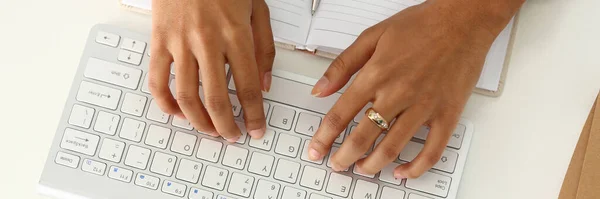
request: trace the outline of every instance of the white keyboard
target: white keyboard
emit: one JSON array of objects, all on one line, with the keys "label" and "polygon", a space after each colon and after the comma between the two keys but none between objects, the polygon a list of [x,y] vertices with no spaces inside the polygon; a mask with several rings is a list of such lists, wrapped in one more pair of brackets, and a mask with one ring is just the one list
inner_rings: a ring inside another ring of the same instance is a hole
[{"label": "white keyboard", "polygon": [[[258,199],[422,199],[455,198],[468,152],[473,127],[467,120],[461,120],[439,162],[428,172],[418,179],[400,180],[393,177],[393,170],[397,165],[413,160],[422,147],[429,130],[423,126],[394,162],[375,175],[366,175],[355,172],[352,166],[348,171],[336,173],[330,169],[329,157],[340,145],[362,116],[361,112],[336,141],[332,152],[321,161],[311,161],[307,158],[306,147],[327,112],[341,94],[337,93],[331,97],[320,100],[309,95],[312,79],[280,71],[274,71],[271,92],[264,94],[264,110],[268,126],[265,136],[257,141],[247,136],[243,122],[241,109],[232,81],[229,86],[234,115],[243,134],[237,143],[229,144],[221,138],[214,138],[194,130],[188,121],[176,118],[162,112],[148,92],[149,37],[108,25],[96,25],[91,32],[47,161],[40,183],[41,192],[60,197],[73,196],[87,198],[168,198],[213,199],[249,198]],[[172,74],[170,88],[175,88]]]}]

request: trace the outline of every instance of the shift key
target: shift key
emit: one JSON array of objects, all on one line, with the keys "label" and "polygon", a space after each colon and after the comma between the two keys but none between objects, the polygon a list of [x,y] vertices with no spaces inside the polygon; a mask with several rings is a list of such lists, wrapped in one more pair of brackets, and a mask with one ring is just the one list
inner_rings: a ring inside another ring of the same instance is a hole
[{"label": "shift key", "polygon": [[85,77],[108,83],[126,88],[133,89],[137,89],[140,79],[141,79],[142,71],[139,69],[134,68],[102,60],[95,58],[89,58],[86,67],[84,74]]}]

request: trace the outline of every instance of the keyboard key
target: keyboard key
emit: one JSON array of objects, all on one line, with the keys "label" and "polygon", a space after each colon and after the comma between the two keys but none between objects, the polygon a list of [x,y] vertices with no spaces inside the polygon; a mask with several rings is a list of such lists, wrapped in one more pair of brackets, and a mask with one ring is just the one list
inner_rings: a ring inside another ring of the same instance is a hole
[{"label": "keyboard key", "polygon": [[[458,153],[448,150],[444,150],[444,151],[440,159],[433,167],[435,169],[450,173],[454,172],[455,167],[458,157]],[[400,154],[399,159],[405,161],[409,162],[413,160],[419,153],[423,149],[424,145],[423,144],[410,141],[406,145]]]},{"label": "keyboard key", "polygon": [[99,136],[72,129],[68,128],[64,131],[62,140],[60,146],[61,148],[69,150],[91,156],[94,156],[99,140]]},{"label": "keyboard key", "polygon": [[419,195],[412,193],[410,193],[408,197],[408,199],[431,199],[431,198]]},{"label": "keyboard key", "polygon": [[102,60],[95,58],[89,58],[84,72],[84,76],[88,78],[111,84],[129,89],[136,90],[138,86],[142,74],[142,70]]},{"label": "keyboard key", "polygon": [[228,145],[226,148],[222,163],[223,165],[240,170],[244,168],[248,154],[248,150],[246,149],[231,145]]},{"label": "keyboard key", "polygon": [[151,100],[146,117],[148,119],[157,122],[161,123],[166,124],[170,116],[170,115],[163,112],[162,111],[158,106],[158,104],[154,101],[156,100]]},{"label": "keyboard key", "polygon": [[344,129],[337,137],[335,141],[333,142],[337,144],[342,144],[343,140],[344,141],[346,133],[346,129]]},{"label": "keyboard key", "polygon": [[280,188],[280,184],[260,179],[258,182],[254,196],[254,199],[277,199],[277,197],[279,193]]},{"label": "keyboard key", "polygon": [[145,141],[145,144],[151,146],[158,147],[156,148],[166,149],[167,144],[169,140],[171,134],[171,130],[170,129],[154,125],[150,125],[147,134]]},{"label": "keyboard key", "polygon": [[125,147],[125,143],[111,139],[107,138],[105,138],[100,149],[99,156],[100,159],[102,159],[117,163],[121,161],[121,158]]},{"label": "keyboard key", "polygon": [[296,183],[300,167],[300,164],[296,162],[289,161],[284,159],[278,159],[278,164],[275,171],[274,177],[275,179],[294,184]]},{"label": "keyboard key", "polygon": [[205,173],[204,171],[204,176],[201,184],[206,187],[222,191],[224,188],[229,171],[219,168],[211,166],[207,166]]},{"label": "keyboard key", "polygon": [[294,157],[293,158],[297,156],[299,146],[301,142],[301,138],[297,137],[284,133],[280,133],[279,136],[275,150],[276,153],[290,157]]},{"label": "keyboard key", "polygon": [[452,179],[449,177],[434,173],[430,172],[426,172],[417,179],[407,179],[405,186],[410,189],[420,191],[441,197],[447,197],[451,182]]},{"label": "keyboard key", "polygon": [[166,193],[177,196],[182,197],[185,195],[185,192],[187,188],[186,185],[175,182],[168,180],[164,180],[163,183],[161,191],[165,193]]},{"label": "keyboard key", "polygon": [[285,186],[283,191],[282,198],[289,199],[305,199],[307,194],[306,191],[297,189],[290,187]]},{"label": "keyboard key", "polygon": [[106,164],[101,162],[96,161],[89,159],[87,159],[83,161],[82,166],[82,170],[86,172],[102,176],[104,173],[106,168]]},{"label": "keyboard key", "polygon": [[211,162],[216,163],[218,160],[221,152],[222,144],[223,143],[219,142],[205,138],[204,138],[200,140],[199,146],[197,152],[197,158]]},{"label": "keyboard key", "polygon": [[171,151],[185,155],[191,156],[195,147],[195,145],[197,138],[195,135],[193,135],[181,132],[176,132],[171,147]]},{"label": "keyboard key", "polygon": [[229,93],[229,97],[232,105],[232,109],[234,117],[239,117],[241,115],[241,111],[242,109],[241,104],[239,100],[236,95],[230,94]]},{"label": "keyboard key", "polygon": [[319,116],[314,115],[306,113],[300,113],[299,115],[298,122],[295,128],[295,132],[298,133],[312,137],[315,133],[320,125],[321,121],[321,117]]},{"label": "keyboard key", "polygon": [[312,192],[309,198],[310,199],[333,199],[330,197],[328,197],[313,193]]},{"label": "keyboard key", "polygon": [[266,129],[265,133],[263,137],[259,139],[250,139],[249,144],[252,147],[260,149],[267,151],[270,151],[272,146],[275,135],[275,131],[271,129]]},{"label": "keyboard key", "polygon": [[141,41],[135,40],[128,38],[124,38],[122,43],[121,45],[121,49],[123,49],[143,54],[146,46],[146,43]]},{"label": "keyboard key", "polygon": [[132,141],[136,142],[140,142],[142,138],[143,133],[145,129],[146,124],[143,122],[136,120],[128,118],[124,118],[119,135],[119,137]]},{"label": "keyboard key", "polygon": [[271,170],[273,166],[274,162],[274,157],[272,156],[256,152],[253,152],[252,155],[248,169],[249,172],[263,176],[267,177],[270,176]]},{"label": "keyboard key", "polygon": [[79,89],[76,98],[79,101],[113,110],[116,110],[118,102],[122,91],[115,89],[84,81],[81,81]]},{"label": "keyboard key", "polygon": [[[335,152],[337,152],[339,149],[339,147],[335,147],[335,146],[331,148],[327,161],[326,166],[330,168],[332,168],[331,163],[331,158]],[[343,171],[348,171],[348,168],[347,168]]]},{"label": "keyboard key", "polygon": [[237,121],[235,121],[236,124],[240,130],[241,134],[241,135],[237,141],[235,142],[239,144],[244,144],[246,141],[248,134],[247,130],[244,123]]},{"label": "keyboard key", "polygon": [[136,185],[150,189],[155,190],[158,188],[159,184],[159,178],[145,174],[141,173],[137,173],[137,176],[134,182]]},{"label": "keyboard key", "polygon": [[189,195],[189,199],[212,199],[213,197],[213,193],[209,191],[204,190],[196,188],[191,188],[190,191]]},{"label": "keyboard key", "polygon": [[263,102],[263,111],[264,109],[265,119],[268,114],[270,108],[270,104],[266,102]]},{"label": "keyboard key", "polygon": [[310,166],[304,166],[304,170],[300,181],[300,185],[305,187],[319,191],[322,189],[327,172],[324,170],[320,169]]},{"label": "keyboard key", "polygon": [[126,158],[124,162],[125,165],[144,170],[146,169],[147,165],[150,155],[151,151],[148,149],[133,145],[130,145],[128,151]]},{"label": "keyboard key", "polygon": [[323,158],[319,160],[315,161],[309,160],[308,157],[308,146],[311,140],[305,140],[304,145],[302,151],[301,159],[304,161],[310,162],[312,163],[321,165],[323,162]]},{"label": "keyboard key", "polygon": [[130,182],[133,175],[133,171],[126,169],[114,166],[112,166],[111,165],[110,170],[108,173],[108,177],[112,179],[118,180],[120,181],[129,183]]},{"label": "keyboard key", "polygon": [[250,176],[245,175],[238,173],[233,173],[231,177],[230,184],[229,182],[228,192],[232,194],[244,197],[249,197],[254,183],[254,178]]},{"label": "keyboard key", "polygon": [[188,130],[192,130],[193,128],[192,124],[187,120],[179,117],[173,117],[172,124],[173,126]]},{"label": "keyboard key", "polygon": [[140,65],[142,58],[142,54],[137,53],[125,50],[120,50],[118,55],[117,59],[122,62],[138,66]]},{"label": "keyboard key", "polygon": [[145,108],[147,99],[146,97],[130,93],[126,93],[124,97],[124,99],[123,103],[121,107],[121,112],[135,116],[140,117],[141,117]]},{"label": "keyboard key", "polygon": [[120,120],[120,116],[102,111],[101,110],[98,114],[94,128],[95,131],[109,135],[114,135],[116,134],[116,130]]},{"label": "keyboard key", "polygon": [[392,162],[393,163],[390,163],[383,168],[380,173],[379,180],[385,182],[395,185],[400,185],[402,181],[402,179],[398,179],[394,177],[394,171],[396,167],[400,165],[400,164]]},{"label": "keyboard key", "polygon": [[369,182],[362,180],[357,180],[355,185],[353,194],[352,198],[355,199],[374,199],[376,196],[378,189],[379,186],[375,183]]},{"label": "keyboard key", "polygon": [[197,183],[203,166],[201,163],[196,162],[186,159],[181,159],[178,167],[176,176],[175,176],[177,179],[192,183]]},{"label": "keyboard key", "polygon": [[216,199],[237,199],[229,196],[219,195],[218,195]]},{"label": "keyboard key", "polygon": [[149,81],[148,76],[149,76],[147,73],[146,75],[143,82],[142,86],[141,91],[147,94],[151,94],[150,90],[149,89]]},{"label": "keyboard key", "polygon": [[401,190],[395,189],[388,187],[383,187],[382,193],[381,194],[380,199],[404,199],[405,193],[405,192]]},{"label": "keyboard key", "polygon": [[55,158],[55,163],[65,166],[73,168],[77,168],[79,163],[80,157],[66,153],[62,152],[58,152]]},{"label": "keyboard key", "polygon": [[349,194],[352,178],[338,173],[332,172],[330,175],[328,184],[327,185],[326,192],[332,194],[342,197],[347,197]]},{"label": "keyboard key", "polygon": [[[459,123],[453,133],[447,145],[449,147],[457,149],[460,149],[463,139],[466,128],[466,126],[464,125]],[[429,127],[423,126],[420,127],[420,128],[414,136],[416,138],[422,140],[426,140],[429,131]]]},{"label": "keyboard key", "polygon": [[170,155],[160,152],[155,152],[155,154],[150,169],[151,172],[159,174],[166,176],[171,176],[173,172],[174,166],[177,159],[175,156]]},{"label": "keyboard key", "polygon": [[68,123],[72,125],[81,127],[86,129],[90,127],[95,110],[81,105],[75,104],[72,109],[71,112],[68,122]]},{"label": "keyboard key", "polygon": [[295,115],[295,111],[291,109],[280,106],[275,105],[273,109],[273,112],[269,121],[269,125],[275,127],[285,130],[291,130],[293,120],[294,120]]},{"label": "keyboard key", "polygon": [[98,31],[95,41],[98,43],[113,47],[117,47],[118,44],[120,39],[120,36],[115,34],[110,33],[101,31]]}]

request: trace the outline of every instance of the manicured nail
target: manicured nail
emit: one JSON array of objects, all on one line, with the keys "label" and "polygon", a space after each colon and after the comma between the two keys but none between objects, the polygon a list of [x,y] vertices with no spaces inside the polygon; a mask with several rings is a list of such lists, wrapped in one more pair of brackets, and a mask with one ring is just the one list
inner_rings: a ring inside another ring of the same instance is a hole
[{"label": "manicured nail", "polygon": [[326,76],[322,76],[318,81],[313,88],[311,92],[311,96],[312,95],[316,97],[319,97],[323,90],[328,86],[329,82],[328,78]]},{"label": "manicured nail", "polygon": [[263,128],[252,130],[248,132],[252,138],[259,138],[263,136],[261,135],[264,135],[266,129],[265,128],[264,126]]},{"label": "manicured nail", "polygon": [[233,143],[237,142],[239,140],[240,136],[238,136],[236,137],[227,139],[228,142]]},{"label": "manicured nail", "polygon": [[319,152],[316,150],[312,148],[310,148],[308,152],[309,152],[308,155],[310,160],[315,161],[320,160],[322,158]]},{"label": "manicured nail", "polygon": [[265,92],[269,92],[270,90],[272,78],[272,72],[269,71],[264,74],[263,81],[263,89]]}]

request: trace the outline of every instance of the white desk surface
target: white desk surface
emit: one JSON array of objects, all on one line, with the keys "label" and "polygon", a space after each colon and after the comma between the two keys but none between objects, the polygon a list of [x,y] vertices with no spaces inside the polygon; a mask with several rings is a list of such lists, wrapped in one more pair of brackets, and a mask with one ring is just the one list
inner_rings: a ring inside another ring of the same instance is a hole
[{"label": "white desk surface", "polygon": [[[600,11],[600,0],[529,0],[522,9],[520,21],[504,94],[499,98],[490,98],[478,95],[472,96],[464,113],[465,117],[473,121],[476,129],[459,193],[459,199],[501,199],[510,198],[543,199],[556,198],[580,132],[594,99],[600,88]],[[95,23],[110,23],[149,33],[150,17],[122,10],[117,4],[117,0],[77,0],[41,1],[0,1],[0,67],[3,75],[0,79],[0,122],[1,126],[0,147],[0,188],[0,198],[44,198],[35,192],[35,187],[42,170],[59,118],[89,30]],[[328,62],[305,55],[279,52],[276,62],[277,67],[317,77],[325,70]]]}]

